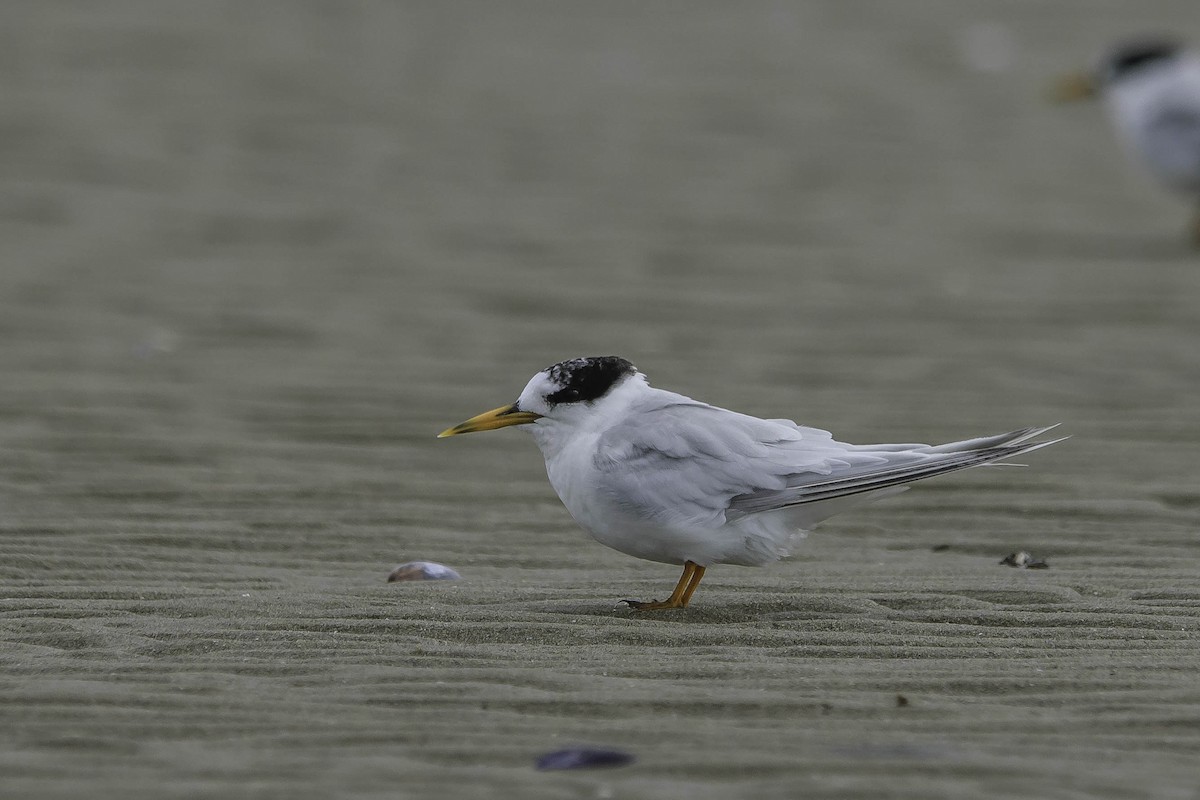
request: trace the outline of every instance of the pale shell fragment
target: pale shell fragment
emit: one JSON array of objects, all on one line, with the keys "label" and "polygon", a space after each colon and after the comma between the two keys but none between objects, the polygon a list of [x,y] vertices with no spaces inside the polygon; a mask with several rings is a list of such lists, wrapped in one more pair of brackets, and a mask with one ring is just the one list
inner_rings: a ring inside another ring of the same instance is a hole
[{"label": "pale shell fragment", "polygon": [[405,581],[455,580],[461,579],[461,575],[453,569],[439,563],[426,561],[412,561],[398,565],[392,570],[387,579],[388,582]]},{"label": "pale shell fragment", "polygon": [[1023,569],[1044,569],[1049,567],[1046,561],[1035,557],[1027,551],[1019,551],[1010,554],[1000,561],[1000,564]]}]

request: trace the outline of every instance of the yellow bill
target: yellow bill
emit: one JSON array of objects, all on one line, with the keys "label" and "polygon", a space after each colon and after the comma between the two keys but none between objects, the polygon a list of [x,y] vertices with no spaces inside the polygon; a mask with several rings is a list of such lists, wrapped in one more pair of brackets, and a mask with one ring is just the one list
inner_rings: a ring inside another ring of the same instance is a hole
[{"label": "yellow bill", "polygon": [[1055,103],[1064,103],[1091,98],[1095,96],[1098,88],[1095,79],[1085,73],[1074,73],[1062,77],[1054,83],[1049,92],[1049,98]]},{"label": "yellow bill", "polygon": [[539,414],[519,410],[515,404],[491,410],[471,418],[440,433],[438,439],[461,434],[491,430],[518,425],[529,424],[540,418]]}]

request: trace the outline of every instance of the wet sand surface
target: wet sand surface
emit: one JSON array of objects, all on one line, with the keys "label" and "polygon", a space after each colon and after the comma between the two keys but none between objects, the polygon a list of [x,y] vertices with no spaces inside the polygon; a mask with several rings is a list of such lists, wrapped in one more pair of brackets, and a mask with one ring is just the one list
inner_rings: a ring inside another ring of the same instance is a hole
[{"label": "wet sand surface", "polygon": [[[1042,100],[1046,81],[1123,33],[1194,26],[1194,2],[675,4],[128,3],[13,4],[0,12],[0,167],[0,793],[7,797],[260,798],[1196,797],[1200,735],[1200,404],[1200,257],[1183,240],[1187,209],[1126,165],[1097,107],[1053,108]],[[610,352],[630,357],[657,385],[761,416],[789,416],[852,441],[942,441],[1060,421],[1070,441],[1024,457],[1029,469],[984,469],[946,477],[819,527],[792,560],[761,569],[715,566],[685,612],[634,615],[616,601],[665,596],[679,570],[630,558],[585,539],[550,490],[537,449],[519,430],[437,441],[441,428],[513,399],[533,372],[562,358]],[[637,763],[605,771],[535,772],[536,756],[574,744],[626,749]],[[394,564],[421,557],[457,568],[460,582],[385,583]],[[1021,548],[1049,561],[1049,570],[1014,570],[997,562]]]}]

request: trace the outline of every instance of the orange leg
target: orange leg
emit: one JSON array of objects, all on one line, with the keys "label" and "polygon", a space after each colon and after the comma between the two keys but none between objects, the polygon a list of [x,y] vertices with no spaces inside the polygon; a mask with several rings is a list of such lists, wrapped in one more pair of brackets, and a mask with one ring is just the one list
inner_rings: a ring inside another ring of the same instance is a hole
[{"label": "orange leg", "polygon": [[630,600],[623,601],[636,611],[642,611],[679,608],[686,607],[697,588],[707,568],[687,560],[684,565],[683,572],[673,592],[667,600],[645,602]]}]

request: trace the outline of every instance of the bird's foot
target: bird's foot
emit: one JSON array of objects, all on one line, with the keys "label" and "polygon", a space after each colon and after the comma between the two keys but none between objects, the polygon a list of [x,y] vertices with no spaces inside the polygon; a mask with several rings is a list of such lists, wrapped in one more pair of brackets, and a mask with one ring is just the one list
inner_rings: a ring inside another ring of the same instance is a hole
[{"label": "bird's foot", "polygon": [[674,590],[668,599],[664,601],[652,601],[646,602],[631,600],[621,601],[628,604],[633,611],[648,611],[681,608],[685,608],[704,574],[706,567],[697,564],[689,560],[684,563],[683,572]]},{"label": "bird's foot", "polygon": [[680,608],[684,608],[686,604],[674,598],[670,598],[665,601],[639,601],[628,599],[620,601],[626,604],[634,611],[648,611]]}]

